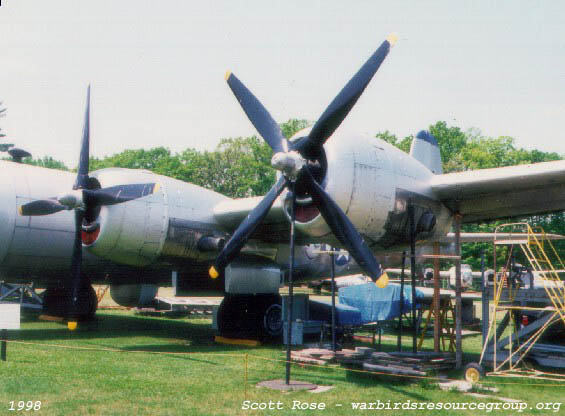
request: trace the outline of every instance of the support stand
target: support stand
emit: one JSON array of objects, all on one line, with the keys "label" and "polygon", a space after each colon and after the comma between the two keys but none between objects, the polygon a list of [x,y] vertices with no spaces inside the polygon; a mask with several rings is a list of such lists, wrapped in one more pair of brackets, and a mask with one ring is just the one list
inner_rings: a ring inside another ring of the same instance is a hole
[{"label": "support stand", "polygon": [[482,248],[480,253],[481,259],[481,271],[482,293],[482,315],[481,319],[482,327],[482,334],[483,346],[487,342],[489,323],[489,305],[488,288],[488,284],[487,277],[485,273],[485,257],[484,248]]},{"label": "support stand", "polygon": [[291,182],[291,188],[292,198],[290,215],[291,219],[290,240],[289,278],[288,279],[289,294],[288,305],[288,318],[286,362],[286,368],[285,383],[290,386],[291,356],[293,313],[293,277],[294,255],[295,219],[295,204],[296,200],[295,187],[295,182]]},{"label": "support stand", "polygon": [[461,278],[461,246],[460,242],[461,222],[461,215],[456,212],[454,225],[455,227],[455,246],[457,259],[455,260],[456,276],[456,289],[455,293],[456,297],[456,314],[455,318],[456,346],[456,368],[459,369],[462,365],[462,306],[461,295],[462,291]]},{"label": "support stand", "polygon": [[412,317],[413,337],[412,341],[413,353],[416,354],[417,352],[417,343],[418,333],[416,311],[416,256],[415,249],[416,231],[414,207],[411,203],[408,208],[409,209],[410,225],[410,248],[411,256],[410,254],[411,270],[411,282],[412,304]]},{"label": "support stand", "polygon": [[[434,322],[434,352],[438,353],[440,350],[440,340],[442,328],[441,322],[438,318],[440,315],[440,261],[439,257],[434,257],[434,283],[433,306],[433,313],[436,318]],[[440,256],[440,245],[436,242],[433,246],[433,252],[435,256]]]},{"label": "support stand", "polygon": [[1,281],[0,282],[0,302],[19,303],[23,308],[42,311],[43,306],[43,299],[36,293],[34,284],[11,284]]},{"label": "support stand", "polygon": [[178,272],[175,270],[174,269],[171,273],[171,280],[173,291],[173,296],[178,296]]},{"label": "support stand", "polygon": [[335,257],[334,250],[335,249],[331,248],[330,258],[331,262],[331,283],[332,303],[331,314],[332,336],[332,350],[335,354],[336,350],[336,318],[335,314],[336,310],[335,301]]},{"label": "support stand", "polygon": [[407,252],[403,251],[402,256],[401,272],[400,279],[400,306],[399,323],[398,332],[397,345],[397,349],[400,353],[402,350],[402,340],[403,326],[402,319],[404,307],[404,289],[405,269],[406,253]]}]

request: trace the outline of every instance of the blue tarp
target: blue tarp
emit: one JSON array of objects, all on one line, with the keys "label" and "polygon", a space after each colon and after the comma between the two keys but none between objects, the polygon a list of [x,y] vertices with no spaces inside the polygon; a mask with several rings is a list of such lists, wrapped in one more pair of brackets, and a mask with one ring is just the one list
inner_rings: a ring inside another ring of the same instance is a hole
[{"label": "blue tarp", "polygon": [[[358,325],[362,324],[361,312],[357,308],[346,305],[336,303],[336,325]],[[316,320],[327,321],[331,322],[331,301],[315,300],[310,300],[309,305],[310,319]]]},{"label": "blue tarp", "polygon": [[[340,304],[348,305],[358,309],[361,314],[361,319],[362,323],[367,323],[388,320],[398,317],[400,310],[400,284],[389,284],[383,289],[379,288],[373,283],[352,286],[339,289],[338,295]],[[412,304],[411,285],[404,285],[404,302],[403,313],[407,313],[411,310]],[[416,299],[423,297],[423,292],[416,288]],[[421,306],[417,303],[415,307],[419,308]]]}]

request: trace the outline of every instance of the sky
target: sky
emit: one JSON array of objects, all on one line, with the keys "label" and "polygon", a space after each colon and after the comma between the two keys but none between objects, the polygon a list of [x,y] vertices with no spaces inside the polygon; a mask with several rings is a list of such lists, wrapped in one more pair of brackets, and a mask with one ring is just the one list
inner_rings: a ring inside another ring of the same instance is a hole
[{"label": "sky", "polygon": [[256,133],[223,79],[227,69],[233,71],[262,102],[278,122],[299,118],[315,121],[347,81],[391,32],[397,32],[399,41],[341,127],[374,135],[386,129],[402,138],[441,120],[464,129],[479,128],[486,137],[513,136],[518,147],[565,153],[565,2],[521,0],[501,1],[350,1],[276,1],[98,0],[3,0],[0,9],[0,98],[8,112],[0,122],[6,142],[14,143],[39,157],[49,155],[74,168],[77,164],[87,85],[92,84],[91,156],[102,157],[127,149],[165,146],[176,152],[189,148],[213,150],[221,138],[252,135]]}]

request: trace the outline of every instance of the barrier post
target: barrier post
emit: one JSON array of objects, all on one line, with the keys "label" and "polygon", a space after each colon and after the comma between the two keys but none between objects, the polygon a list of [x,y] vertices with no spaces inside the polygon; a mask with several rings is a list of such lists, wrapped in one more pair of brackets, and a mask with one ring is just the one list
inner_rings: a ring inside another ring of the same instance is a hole
[{"label": "barrier post", "polygon": [[247,399],[247,394],[248,374],[248,353],[246,353],[244,357],[244,398]]},{"label": "barrier post", "polygon": [[1,350],[0,354],[1,358],[2,361],[6,361],[7,345],[7,341],[8,333],[6,329],[2,329],[0,332],[1,332],[0,339],[1,337]]}]

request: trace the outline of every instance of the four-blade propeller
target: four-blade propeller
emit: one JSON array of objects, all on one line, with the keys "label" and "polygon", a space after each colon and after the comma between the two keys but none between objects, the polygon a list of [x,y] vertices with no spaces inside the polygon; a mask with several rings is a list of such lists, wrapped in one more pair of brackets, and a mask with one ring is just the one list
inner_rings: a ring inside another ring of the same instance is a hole
[{"label": "four-blade propeller", "polygon": [[381,269],[369,248],[359,233],[343,211],[317,182],[317,175],[324,144],[346,117],[377,71],[396,41],[396,35],[390,35],[343,88],[326,109],[306,137],[290,142],[284,137],[279,126],[261,103],[232,72],[226,73],[226,81],[251,122],[260,134],[273,150],[272,166],[283,174],[263,199],[249,214],[236,230],[219,255],[210,270],[210,276],[214,278],[234,259],[263,220],[276,199],[286,187],[292,190],[291,184],[306,191],[335,236],[367,274],[375,280],[381,275]]},{"label": "four-blade propeller", "polygon": [[91,179],[88,174],[89,170],[90,113],[90,86],[88,86],[85,116],[77,175],[72,191],[63,194],[59,196],[43,200],[38,200],[22,205],[18,208],[20,215],[27,216],[37,216],[53,214],[61,211],[74,209],[75,219],[75,234],[71,265],[71,276],[72,280],[68,288],[71,290],[71,308],[68,325],[71,330],[76,328],[76,321],[80,315],[78,301],[79,291],[86,280],[82,273],[82,241],[81,237],[83,221],[87,210],[91,212],[100,206],[113,205],[129,201],[149,195],[159,190],[159,184],[152,183],[146,184],[134,184],[120,185],[99,189],[88,189],[91,185]]}]

